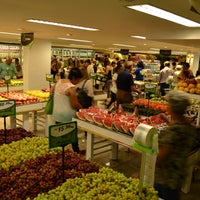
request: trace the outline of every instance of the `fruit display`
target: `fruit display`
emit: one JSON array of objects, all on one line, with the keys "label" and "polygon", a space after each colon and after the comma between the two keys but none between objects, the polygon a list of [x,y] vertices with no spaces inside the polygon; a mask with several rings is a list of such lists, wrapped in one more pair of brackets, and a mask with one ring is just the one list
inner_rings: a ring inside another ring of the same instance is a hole
[{"label": "fruit display", "polygon": [[155,97],[151,99],[145,99],[143,98],[134,100],[131,104],[122,104],[123,109],[127,111],[128,112],[132,112],[134,111],[135,107],[137,107],[139,114],[145,116],[149,116],[156,115],[160,113],[167,113],[168,111],[168,109],[167,102],[158,97]]},{"label": "fruit display", "polygon": [[52,199],[67,200],[65,199],[76,200],[78,199],[87,200],[91,199],[96,200],[131,200],[129,199],[140,200],[142,199],[147,200],[158,200],[157,192],[152,188],[143,187],[141,193],[139,191],[139,179],[128,178],[124,176],[124,175],[109,168],[104,167],[99,170],[99,173],[90,173],[85,175],[81,178],[69,179],[59,187],[55,189],[50,191],[46,194],[40,194],[33,200],[43,200]]},{"label": "fruit display", "polygon": [[39,156],[44,155],[48,153],[55,153],[61,151],[61,148],[57,148],[49,149],[48,144],[48,140],[47,138],[37,137],[27,137],[23,139],[9,144],[4,144],[0,146],[0,170],[3,169],[7,171],[13,166],[15,166],[19,164],[22,164],[25,160],[38,157]]},{"label": "fruit display", "polygon": [[26,90],[28,91],[24,91],[24,93],[35,97],[40,101],[48,101],[48,100],[50,93],[49,91],[37,90]]},{"label": "fruit display", "polygon": [[[32,199],[40,193],[46,193],[51,190],[59,186],[63,183],[62,170],[62,154],[63,153],[59,152],[55,154],[45,154],[36,158],[28,159],[21,164],[11,167],[9,171],[0,170],[0,196],[3,197],[3,200],[18,199],[26,200],[27,198]],[[90,162],[89,160],[85,160],[83,156],[77,154],[68,149],[64,153],[64,180],[68,179],[72,179],[76,177],[81,177],[85,174],[94,172],[98,172],[100,167],[98,164]],[[40,148],[40,146],[37,147]]]},{"label": "fruit display", "polygon": [[196,94],[200,95],[200,83],[195,80],[197,79],[187,79],[189,80],[181,81],[180,81],[174,89],[181,90],[191,94]]},{"label": "fruit display", "polygon": [[[26,137],[33,137],[34,135],[31,131],[27,131],[24,129],[20,127],[16,127],[18,128],[8,129],[6,131],[6,144],[8,144],[14,141],[17,141],[22,139]],[[4,129],[0,129],[0,145],[3,145],[5,142],[5,131]]]},{"label": "fruit display", "polygon": [[25,94],[21,92],[15,91],[11,91],[13,92],[4,92],[0,93],[0,96],[3,98],[5,98],[9,100],[14,100],[16,101],[16,105],[21,105],[35,103],[39,102],[38,98],[27,94]]},{"label": "fruit display", "polygon": [[119,132],[125,134],[132,136],[134,135],[135,130],[140,123],[142,123],[150,125],[156,127],[161,126],[165,122],[160,119],[159,115],[152,116],[140,118],[137,114],[136,116],[136,111],[132,114],[131,115],[122,110],[122,109],[121,105],[119,108],[120,109],[108,114],[108,110],[106,110],[96,107],[92,106],[87,109],[80,109],[76,114],[76,115],[79,119],[89,121],[87,122],[93,123],[99,126]]},{"label": "fruit display", "polygon": [[[23,84],[23,79],[11,79],[9,86],[22,86]],[[5,81],[2,79],[0,79],[0,87],[5,87],[6,85]]]}]

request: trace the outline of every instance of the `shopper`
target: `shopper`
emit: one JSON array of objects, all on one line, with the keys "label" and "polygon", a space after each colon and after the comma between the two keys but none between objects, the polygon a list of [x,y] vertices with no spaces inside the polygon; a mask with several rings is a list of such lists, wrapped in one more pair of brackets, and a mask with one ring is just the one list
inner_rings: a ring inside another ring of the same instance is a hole
[{"label": "shopper", "polygon": [[180,74],[178,76],[179,81],[183,81],[189,79],[193,79],[194,77],[194,75],[191,69],[190,68],[190,64],[186,62],[183,62],[182,64],[182,68]]},{"label": "shopper", "polygon": [[23,77],[23,74],[22,67],[19,61],[19,58],[15,58],[15,65],[17,73],[17,79],[19,79]]},{"label": "shopper", "polygon": [[134,72],[135,76],[135,80],[139,81],[143,81],[144,77],[141,73],[141,71],[145,68],[145,64],[141,61],[140,60],[137,64],[137,67],[135,71]]},{"label": "shopper", "polygon": [[190,101],[187,93],[181,91],[175,90],[171,90],[166,97],[169,107],[169,113],[171,116],[170,122],[165,115],[161,115],[162,119],[165,119],[166,122],[168,122],[168,127],[159,134],[159,141],[158,139],[159,147],[159,153],[157,157],[156,167],[155,174],[155,188],[158,192],[159,197],[165,200],[180,200],[180,191],[186,177],[187,165],[186,159],[190,152],[191,152],[192,148],[195,143],[196,133],[196,128],[188,122],[184,115],[188,106],[190,105]]},{"label": "shopper", "polygon": [[123,67],[122,69],[122,64],[121,66],[119,62],[119,66],[118,64],[116,68],[115,66],[113,77],[112,75],[112,81],[110,90],[111,92],[111,99],[108,105],[107,106],[108,109],[114,101],[115,103],[116,99],[117,87],[116,82],[118,74],[122,71]]},{"label": "shopper", "polygon": [[[54,103],[52,116],[53,120],[57,123],[65,123],[71,121],[75,114],[78,109],[82,108],[81,104],[78,101],[76,92],[75,85],[81,80],[82,76],[80,69],[76,68],[74,68],[70,70],[68,77],[68,79],[59,79],[55,85],[54,94]],[[72,145],[73,151],[79,153],[80,151],[78,145],[78,143],[73,143]]]},{"label": "shopper", "polygon": [[167,82],[169,76],[173,76],[174,72],[171,68],[170,70],[170,63],[171,62],[167,61],[164,63],[164,67],[160,72],[158,78],[158,84],[159,82],[161,96],[165,96],[166,94],[165,88],[166,89],[170,87],[170,86]]},{"label": "shopper", "polygon": [[133,77],[131,73],[132,71],[133,66],[133,62],[131,61],[127,61],[125,64],[125,70],[121,71],[118,75],[116,82],[117,86],[117,91],[116,95],[117,101],[118,104],[129,103],[131,103],[133,101],[132,92],[135,92],[140,93],[142,92],[135,87]]},{"label": "shopper", "polygon": [[5,62],[1,63],[0,66],[0,71],[1,77],[2,79],[6,79],[8,76],[10,80],[11,79],[16,78],[17,74],[17,71],[13,63],[12,64],[12,59],[11,57],[7,57]]}]

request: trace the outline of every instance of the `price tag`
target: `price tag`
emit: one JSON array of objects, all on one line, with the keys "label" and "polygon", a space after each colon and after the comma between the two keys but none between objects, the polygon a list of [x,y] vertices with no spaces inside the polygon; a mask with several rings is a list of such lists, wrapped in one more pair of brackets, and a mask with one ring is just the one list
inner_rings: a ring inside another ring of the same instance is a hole
[{"label": "price tag", "polygon": [[145,84],[145,86],[144,91],[147,92],[156,93],[157,84],[153,83],[149,83]]},{"label": "price tag", "polygon": [[70,122],[66,123],[60,123],[55,125],[49,126],[49,148],[60,147],[66,146],[66,145],[77,142],[78,141],[77,134],[77,122]]},{"label": "price tag", "polygon": [[15,100],[3,100],[1,101],[0,102],[0,117],[4,117],[16,115],[16,104]]},{"label": "price tag", "polygon": [[11,82],[11,77],[8,75],[7,75],[4,77],[5,81],[6,84],[10,84]]},{"label": "price tag", "polygon": [[54,81],[53,78],[53,74],[46,74],[46,81],[53,82]]}]

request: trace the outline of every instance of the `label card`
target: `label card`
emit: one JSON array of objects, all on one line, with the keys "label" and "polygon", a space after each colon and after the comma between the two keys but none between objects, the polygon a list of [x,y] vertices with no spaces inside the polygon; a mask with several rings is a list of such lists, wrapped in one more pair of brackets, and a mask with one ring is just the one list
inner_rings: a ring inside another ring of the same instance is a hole
[{"label": "label card", "polygon": [[16,115],[16,104],[15,100],[3,100],[1,101],[0,102],[0,117],[4,117]]},{"label": "label card", "polygon": [[73,122],[64,123],[60,123],[53,125],[49,126],[49,148],[60,147],[66,146],[66,145],[77,142],[78,141],[77,134],[77,122],[73,121]]}]

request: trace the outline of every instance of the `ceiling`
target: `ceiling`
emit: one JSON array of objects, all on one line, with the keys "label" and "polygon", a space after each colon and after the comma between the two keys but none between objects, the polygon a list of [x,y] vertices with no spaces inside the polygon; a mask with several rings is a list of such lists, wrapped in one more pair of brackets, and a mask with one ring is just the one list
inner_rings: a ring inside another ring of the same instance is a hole
[{"label": "ceiling", "polygon": [[[1,0],[0,25],[0,32],[13,32],[17,33],[34,32],[35,39],[40,39],[52,41],[52,46],[59,46],[72,47],[71,44],[82,45],[90,45],[90,48],[101,50],[123,49],[128,47],[116,46],[112,44],[124,44],[136,46],[128,49],[131,51],[140,52],[138,51],[146,52],[150,50],[150,48],[163,49],[171,49],[172,51],[183,52],[196,52],[200,53],[200,28],[190,28],[145,14],[127,8],[126,5],[141,4],[147,3],[200,23],[200,16],[190,10],[189,0],[158,0],[73,0],[58,0],[54,1],[50,0],[36,0],[32,1],[22,0],[18,1],[14,0]],[[90,27],[99,29],[101,31],[88,31],[61,27],[31,23],[26,21],[28,19],[36,19],[56,22],[80,26]],[[20,36],[8,35],[0,34],[0,42],[19,43]],[[68,38],[73,38],[83,40],[89,40],[93,42],[87,43],[71,41],[58,40],[57,37]],[[131,38],[130,35],[136,35],[145,36],[147,40]],[[70,33],[70,37],[66,35]]]}]

